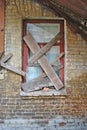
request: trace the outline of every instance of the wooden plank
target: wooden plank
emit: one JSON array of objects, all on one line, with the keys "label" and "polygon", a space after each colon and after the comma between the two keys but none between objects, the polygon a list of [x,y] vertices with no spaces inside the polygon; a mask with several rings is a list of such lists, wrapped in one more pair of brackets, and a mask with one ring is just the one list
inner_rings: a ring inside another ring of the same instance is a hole
[{"label": "wooden plank", "polygon": [[[56,66],[54,65],[56,61],[60,60],[60,57],[61,59],[64,55],[64,52],[61,53],[61,54],[53,59],[50,64],[51,64],[55,71],[58,70],[62,69],[64,66],[62,65],[61,64]],[[28,66],[39,66],[39,63],[28,63]],[[41,75],[35,78],[35,79],[39,79],[43,77],[46,77],[46,75],[47,74],[43,73]]]},{"label": "wooden plank", "polygon": [[[64,56],[64,52],[62,52],[59,56],[53,59],[50,64],[53,66],[55,63],[57,61]],[[46,77],[46,75],[47,74],[43,73],[38,77],[35,79],[39,78]],[[32,65],[36,66],[39,66],[38,62],[37,65],[35,62],[34,64],[30,63],[30,64],[27,65],[30,66],[34,66]],[[57,68],[57,70],[61,70],[59,69],[63,68],[63,65],[58,65]]]},{"label": "wooden plank", "polygon": [[[29,82],[25,83],[22,83],[21,85],[23,90],[27,92],[32,91],[34,91],[34,89],[37,90],[42,89],[42,87],[44,87],[53,86],[53,85],[46,75],[47,74],[43,73],[41,75],[35,78]],[[61,66],[58,68],[60,69],[63,67]]]},{"label": "wooden plank", "polygon": [[[52,66],[55,71],[60,69],[64,67],[60,64],[58,65],[52,65]],[[29,64],[26,66],[31,67],[40,67],[40,65],[38,64]]]},{"label": "wooden plank", "polygon": [[[46,96],[49,96],[50,100],[51,98],[57,98],[59,96],[59,98],[64,99],[66,98],[67,94],[66,89],[64,88],[58,91],[56,91],[56,90],[52,88],[53,89],[49,89],[48,91],[41,90],[43,91],[39,91],[27,92],[27,93],[23,91],[20,92],[21,98],[25,100],[26,99],[30,100],[29,99],[29,96],[39,96],[43,96],[43,98],[46,98]],[[53,96],[54,96],[55,97],[53,97]],[[39,97],[39,98],[40,98],[41,97]],[[57,96],[57,97],[56,97],[56,96]]]},{"label": "wooden plank", "polygon": [[52,82],[50,81],[48,77],[44,78],[42,78],[38,80],[37,78],[37,80],[33,80],[28,83],[25,83],[21,84],[21,87],[24,92],[29,92],[33,91],[40,90],[44,87],[49,87],[53,86]]},{"label": "wooden plank", "polygon": [[0,55],[4,50],[4,0],[0,0]]},{"label": "wooden plank", "polygon": [[[39,90],[43,88],[44,87],[50,87],[54,85],[52,83],[46,75],[47,74],[43,73],[41,75],[35,78],[29,82],[25,83],[23,83],[22,82],[21,87],[24,92],[29,92]],[[61,66],[60,67],[61,69]]]},{"label": "wooden plank", "polygon": [[[49,63],[45,56],[42,56],[38,61],[41,66],[49,78],[56,89],[59,90],[60,89],[64,86],[62,82],[55,72],[54,70]],[[30,33],[24,37],[24,41],[25,41],[27,45],[31,50],[34,54],[37,53],[40,49],[39,45],[37,44],[31,34]]]},{"label": "wooden plank", "polygon": [[55,43],[63,37],[63,32],[61,33],[62,32],[59,33],[48,43],[42,48],[33,56],[31,58],[29,61],[29,63],[34,63],[35,62],[47,52]]},{"label": "wooden plank", "polygon": [[9,53],[9,54],[2,57],[0,61],[1,62],[5,63],[6,62],[14,55],[11,53]]},{"label": "wooden plank", "polygon": [[[35,78],[31,81],[27,83],[22,83],[21,88],[22,86],[23,91],[27,92],[34,91],[34,87],[36,91],[37,90],[42,89],[42,87],[44,87],[53,86],[50,84],[53,84],[49,82],[49,83],[46,82],[41,85],[40,83],[42,82],[39,82],[42,78],[44,83],[44,77],[45,79],[46,75],[47,74],[43,73],[41,75]],[[54,65],[57,60],[59,60],[63,55],[64,57],[64,52],[63,52],[59,55],[61,56],[56,57],[53,61],[52,59],[51,65]],[[39,64],[37,63],[33,64],[28,65],[30,66],[34,66],[33,65],[35,66],[39,66]],[[61,69],[63,66],[62,65],[58,65],[56,69]],[[35,82],[35,81],[37,82],[39,83],[36,83]],[[38,85],[37,87],[37,84],[39,84]],[[35,83],[33,83],[33,82],[34,82]],[[31,89],[31,87],[32,87],[32,88]],[[35,84],[36,84],[36,85],[35,85]]]},{"label": "wooden plank", "polygon": [[51,63],[51,65],[54,65],[55,62],[60,60],[60,57],[61,59],[64,55],[64,52],[63,52],[61,53],[60,54],[60,55],[53,59]]},{"label": "wooden plank", "polygon": [[0,65],[5,68],[16,73],[20,75],[25,76],[25,72],[18,69],[17,68],[7,64],[7,63],[0,62]]}]

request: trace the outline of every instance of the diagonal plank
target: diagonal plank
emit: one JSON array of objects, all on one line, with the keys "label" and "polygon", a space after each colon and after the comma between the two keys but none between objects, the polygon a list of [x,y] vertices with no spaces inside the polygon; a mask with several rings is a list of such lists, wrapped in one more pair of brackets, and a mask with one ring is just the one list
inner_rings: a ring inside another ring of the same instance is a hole
[{"label": "diagonal plank", "polygon": [[[51,81],[56,89],[59,90],[60,89],[64,86],[62,82],[55,72],[51,65],[49,63],[45,56],[42,56],[38,61],[41,66]],[[39,45],[37,44],[31,34],[30,33],[24,37],[24,41],[25,41],[27,45],[31,50],[34,54],[37,53],[40,49]]]},{"label": "diagonal plank", "polygon": [[[50,64],[51,64],[52,68],[55,63],[57,61],[62,57],[64,56],[64,52],[61,53],[61,54],[52,60]],[[56,69],[54,66],[54,70],[59,70],[64,67],[63,66],[63,65],[59,64],[61,65],[57,65]],[[47,74],[43,73],[41,75],[35,78],[35,79],[39,79],[43,77],[43,78],[47,76],[45,75]],[[35,63],[35,64],[30,63],[30,64],[27,65],[30,66],[39,66],[39,63]],[[26,88],[26,83],[25,86]],[[23,83],[22,82],[22,84],[23,84]]]},{"label": "diagonal plank", "polygon": [[31,58],[29,61],[29,63],[34,63],[35,62],[47,52],[55,43],[63,37],[63,32],[61,33],[62,32],[59,33],[48,43],[42,48],[33,56]]},{"label": "diagonal plank", "polygon": [[4,63],[8,61],[13,55],[14,54],[10,53],[9,54],[4,56],[4,57],[1,58],[0,62],[4,62]]},{"label": "diagonal plank", "polygon": [[0,62],[0,65],[6,69],[7,69],[16,73],[20,75],[25,76],[25,72],[18,69],[17,68],[7,64],[7,63]]},{"label": "diagonal plank", "polygon": [[1,58],[0,63],[0,67],[4,67],[4,68],[12,71],[20,75],[25,76],[25,72],[18,69],[17,68],[7,64],[6,62],[14,55],[11,53],[10,53],[2,57]]},{"label": "diagonal plank", "polygon": [[61,52],[59,56],[55,57],[51,62],[51,65],[54,65],[56,61],[60,60],[60,58],[61,58],[64,56],[64,52]]}]

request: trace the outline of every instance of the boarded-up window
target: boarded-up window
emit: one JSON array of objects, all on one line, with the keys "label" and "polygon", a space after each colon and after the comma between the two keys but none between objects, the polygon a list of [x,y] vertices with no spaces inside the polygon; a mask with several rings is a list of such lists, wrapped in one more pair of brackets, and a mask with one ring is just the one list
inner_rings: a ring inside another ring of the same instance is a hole
[{"label": "boarded-up window", "polygon": [[[54,20],[50,19],[52,20],[44,19],[46,20],[40,19],[42,20],[34,19],[36,20],[32,19],[34,20],[24,20],[23,23],[23,36],[28,35],[30,32],[36,42],[40,48],[42,48],[48,44],[50,44],[51,39],[55,38],[58,33],[63,32],[64,32],[64,20]],[[38,62],[38,60],[36,61],[32,64],[30,64],[30,59],[35,55],[31,52],[33,51],[27,46],[25,41],[23,41],[23,70],[26,71],[26,75],[23,79],[23,83],[24,82],[28,83],[37,78],[44,73],[44,69]],[[55,57],[60,57],[61,53],[64,53],[64,36],[55,43],[53,45],[44,55],[48,61],[50,65],[53,61],[54,63],[53,66],[52,67],[54,68],[55,72],[59,77],[63,83],[64,85],[64,55],[58,60],[57,60],[54,62],[54,58],[55,59],[57,58]],[[62,65],[61,69],[58,69],[58,65],[59,66]]]}]

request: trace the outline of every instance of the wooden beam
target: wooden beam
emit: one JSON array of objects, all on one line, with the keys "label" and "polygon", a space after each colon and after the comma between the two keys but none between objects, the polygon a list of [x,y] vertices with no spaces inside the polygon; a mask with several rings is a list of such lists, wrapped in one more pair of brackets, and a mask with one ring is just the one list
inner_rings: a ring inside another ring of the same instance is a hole
[{"label": "wooden beam", "polygon": [[17,68],[7,64],[7,63],[0,62],[0,65],[5,68],[16,73],[20,75],[25,76],[25,72],[18,69]]},{"label": "wooden beam", "polygon": [[[64,56],[64,52],[62,52],[59,56],[53,59],[50,64],[52,65],[52,68],[55,63],[57,61]],[[46,73],[42,73],[41,75],[35,78],[35,79],[39,79],[43,77],[46,77]],[[59,70],[65,66],[61,65],[58,65],[57,68],[57,70]],[[38,64],[38,63],[34,65],[36,66],[40,65]],[[30,66],[34,64],[28,64]]]},{"label": "wooden beam", "polygon": [[8,61],[13,55],[14,54],[10,53],[9,54],[2,57],[0,61],[0,62],[4,62],[4,63]]},{"label": "wooden beam", "polygon": [[[21,84],[21,87],[23,89],[24,92],[30,92],[36,90],[42,89],[43,87],[50,87],[50,86],[53,86],[53,84],[51,82],[49,82],[49,79],[47,80],[46,74],[45,73],[43,73],[39,76],[33,79],[34,79],[27,83],[23,83]],[[54,65],[57,60],[59,60],[62,56],[64,56],[64,52],[61,53],[60,56],[56,57],[54,60],[52,60],[51,65]],[[33,66],[34,65],[34,66],[39,66],[38,62],[37,64],[30,64],[29,66]],[[62,65],[59,65],[57,66],[57,69],[61,69],[63,66]],[[43,81],[41,82],[42,79]],[[42,83],[43,82],[43,84]],[[35,84],[37,84],[35,85]],[[45,80],[44,80],[45,79]],[[47,81],[48,81],[48,82]],[[41,83],[41,84],[40,83]]]},{"label": "wooden beam", "polygon": [[40,90],[44,87],[49,87],[53,86],[52,82],[50,81],[48,77],[44,78],[40,78],[39,80],[37,79],[38,80],[33,80],[28,83],[25,83],[21,84],[21,87],[24,92],[29,92],[33,91]]},{"label": "wooden beam", "polygon": [[[52,65],[52,66],[55,71],[60,69],[63,68],[63,65],[59,64],[60,65]],[[41,66],[37,63],[38,64],[29,64],[26,66],[31,67],[39,67]]]},{"label": "wooden beam", "polygon": [[[42,56],[38,61],[41,66],[45,72],[46,74],[49,78],[56,89],[58,90],[62,88],[64,86],[62,82],[55,72],[54,70],[49,63],[45,56]],[[38,52],[40,49],[39,45],[37,44],[31,34],[30,33],[24,37],[24,41],[25,41],[27,45],[31,50],[34,54]]]},{"label": "wooden beam", "polygon": [[63,37],[63,32],[61,33],[62,32],[59,33],[48,43],[42,48],[33,56],[31,58],[29,61],[29,63],[34,63],[35,62],[47,52],[55,43]]},{"label": "wooden beam", "polygon": [[62,58],[64,56],[64,52],[63,52],[61,53],[60,54],[60,55],[53,59],[51,63],[51,65],[54,65],[56,61],[59,61],[61,57]]}]

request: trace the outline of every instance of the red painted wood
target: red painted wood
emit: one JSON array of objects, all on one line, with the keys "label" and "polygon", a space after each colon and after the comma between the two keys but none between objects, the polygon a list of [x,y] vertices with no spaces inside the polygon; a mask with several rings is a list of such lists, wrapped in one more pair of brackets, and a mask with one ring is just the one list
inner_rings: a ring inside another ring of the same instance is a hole
[{"label": "red painted wood", "polygon": [[[22,38],[23,42],[22,47],[22,70],[26,72],[26,69],[28,61],[28,48],[26,44]],[[26,25],[23,21],[23,36],[26,35]],[[22,78],[22,82],[26,82],[26,75]]]},{"label": "red painted wood", "polygon": [[[64,36],[61,40],[60,47],[60,53],[64,52]],[[64,67],[61,69],[60,70],[60,78],[64,84]],[[60,25],[60,31],[64,31],[64,25],[63,20]],[[64,58],[63,56],[60,60],[60,63],[64,66]]]},{"label": "red painted wood", "polygon": [[[26,72],[26,69],[28,61],[28,48],[26,44],[24,42],[23,47],[22,58],[23,64],[22,62],[23,67],[22,65],[22,70]],[[23,78],[23,82],[26,82],[26,74]]]},{"label": "red painted wood", "polygon": [[0,52],[1,54],[4,50],[4,6],[5,0],[0,0]]}]

